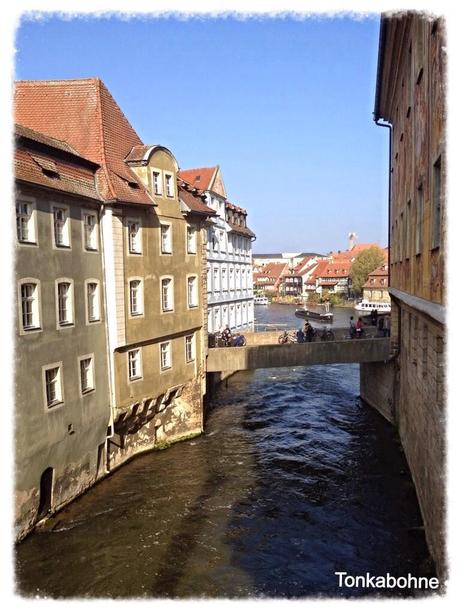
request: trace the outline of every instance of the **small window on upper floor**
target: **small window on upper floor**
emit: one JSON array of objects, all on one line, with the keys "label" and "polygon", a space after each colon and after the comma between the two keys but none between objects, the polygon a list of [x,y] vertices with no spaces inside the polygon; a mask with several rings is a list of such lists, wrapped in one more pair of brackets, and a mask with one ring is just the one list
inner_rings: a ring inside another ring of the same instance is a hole
[{"label": "small window on upper floor", "polygon": [[187,253],[192,254],[196,254],[197,250],[197,241],[196,232],[194,228],[190,226],[187,226]]},{"label": "small window on upper floor", "polygon": [[170,224],[164,224],[160,224],[161,240],[161,254],[172,254],[172,229]]},{"label": "small window on upper floor", "polygon": [[162,195],[163,191],[162,189],[162,185],[161,172],[157,170],[153,170],[152,173],[152,177],[153,191],[155,195]]},{"label": "small window on upper floor", "polygon": [[132,316],[143,315],[143,293],[142,282],[140,279],[136,279],[129,282],[129,292],[130,314]]},{"label": "small window on upper floor", "polygon": [[83,213],[83,225],[84,245],[84,249],[88,251],[97,251],[98,247],[97,224],[97,217],[95,213]]},{"label": "small window on upper floor", "polygon": [[128,243],[129,253],[136,254],[142,253],[141,229],[139,220],[130,220],[127,221],[128,229]]},{"label": "small window on upper floor", "polygon": [[21,316],[22,328],[24,332],[27,331],[39,329],[40,327],[39,295],[38,282],[25,282],[20,284],[21,294]]},{"label": "small window on upper floor", "polygon": [[70,248],[70,227],[69,208],[62,206],[53,206],[52,210],[53,214],[53,219],[54,241],[56,247],[63,248]]},{"label": "small window on upper floor", "polygon": [[59,327],[71,326],[74,322],[73,293],[73,283],[69,280],[65,280],[63,281],[57,282],[56,286],[57,310],[57,318]]},{"label": "small window on upper floor", "polygon": [[94,363],[93,356],[86,356],[88,357],[81,358],[79,362],[80,368],[80,391],[82,395],[84,395],[95,390],[94,373]]},{"label": "small window on upper floor", "polygon": [[86,285],[87,319],[88,323],[99,322],[101,317],[100,309],[99,283],[95,281],[87,281]]},{"label": "small window on upper floor", "polygon": [[62,368],[61,363],[47,367],[44,367],[43,374],[44,372],[44,380],[45,394],[46,408],[50,409],[62,403],[63,399],[62,372]]},{"label": "small window on upper floor", "polygon": [[37,244],[35,219],[36,213],[35,208],[36,208],[34,200],[19,199],[16,204],[16,216],[17,238],[20,243]]},{"label": "small window on upper floor", "polygon": [[165,173],[165,186],[166,196],[169,197],[174,197],[174,196],[173,175],[169,173]]}]

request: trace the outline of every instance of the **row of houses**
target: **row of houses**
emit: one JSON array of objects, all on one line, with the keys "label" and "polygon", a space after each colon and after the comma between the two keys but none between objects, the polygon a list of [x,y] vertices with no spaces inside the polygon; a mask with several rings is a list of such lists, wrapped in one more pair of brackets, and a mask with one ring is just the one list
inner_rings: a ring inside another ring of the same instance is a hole
[{"label": "row of houses", "polygon": [[[314,254],[289,254],[280,258],[274,253],[271,259],[254,256],[254,290],[260,293],[269,293],[275,295],[307,298],[313,294],[323,297],[330,294],[337,294],[347,298],[351,296],[352,290],[351,268],[354,261],[361,252],[372,247],[378,247],[382,252],[383,257],[387,260],[388,256],[388,251],[373,243],[352,244],[348,250],[339,252],[332,252],[325,256]],[[371,272],[364,288],[366,299],[389,301],[389,296],[387,292],[375,292],[376,286],[383,289],[388,287],[388,265],[386,264]]]},{"label": "row of houses", "polygon": [[67,81],[21,81],[15,86],[16,324],[16,484],[16,534],[20,539],[46,514],[59,508],[135,454],[202,432],[208,324],[211,331],[226,323],[237,329],[251,326],[253,319],[251,245],[254,235],[247,225],[247,212],[228,201],[219,167],[181,170],[172,152],[162,145],[143,143],[103,83],[98,78]]}]

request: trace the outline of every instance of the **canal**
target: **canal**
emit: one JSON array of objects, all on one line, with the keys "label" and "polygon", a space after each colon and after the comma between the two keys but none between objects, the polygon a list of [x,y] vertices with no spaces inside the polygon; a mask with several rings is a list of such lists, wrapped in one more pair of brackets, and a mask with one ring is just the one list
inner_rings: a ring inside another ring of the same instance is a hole
[{"label": "canal", "polygon": [[[251,597],[362,596],[378,593],[376,589],[339,589],[335,572],[431,576],[433,571],[426,546],[415,492],[395,429],[359,399],[359,367],[355,365],[323,365],[238,373],[219,388],[207,413],[205,435],[160,451],[139,456],[56,515],[45,527],[26,538],[16,549],[16,579],[18,592],[27,596],[128,598]],[[282,323],[295,328],[303,323],[293,317],[293,306],[255,307],[258,323]],[[337,308],[336,326],[347,321],[351,311]],[[411,592],[380,591],[386,595],[407,595]]]}]

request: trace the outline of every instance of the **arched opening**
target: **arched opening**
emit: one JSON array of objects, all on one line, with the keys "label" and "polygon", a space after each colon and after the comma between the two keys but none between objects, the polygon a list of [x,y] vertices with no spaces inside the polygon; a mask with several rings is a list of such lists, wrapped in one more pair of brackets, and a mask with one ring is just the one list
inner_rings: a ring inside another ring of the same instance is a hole
[{"label": "arched opening", "polygon": [[38,512],[38,519],[42,518],[50,512],[52,507],[52,499],[54,476],[54,468],[49,467],[41,474],[40,485],[40,498]]}]

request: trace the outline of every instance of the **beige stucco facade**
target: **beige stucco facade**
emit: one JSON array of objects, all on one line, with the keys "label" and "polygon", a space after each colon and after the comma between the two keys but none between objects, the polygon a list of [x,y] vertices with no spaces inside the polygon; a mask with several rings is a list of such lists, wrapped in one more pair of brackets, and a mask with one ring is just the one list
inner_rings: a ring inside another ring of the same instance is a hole
[{"label": "beige stucco facade", "polygon": [[[109,463],[111,468],[135,453],[202,432],[202,404],[205,387],[204,359],[205,355],[203,327],[205,306],[205,294],[202,290],[203,250],[203,222],[191,216],[185,217],[181,210],[176,180],[177,164],[172,154],[162,147],[154,147],[145,164],[131,166],[153,196],[155,207],[123,207],[117,212],[113,222],[122,229],[121,246],[123,256],[115,261],[115,277],[123,280],[123,300],[117,300],[117,312],[118,339],[124,341],[117,345],[113,353],[114,385],[114,435],[109,442]],[[130,290],[132,281],[141,283],[143,304],[139,314],[132,314]],[[130,226],[134,222],[139,224],[138,253],[133,253],[130,247]],[[139,376],[130,376],[130,355],[134,352],[138,352],[140,368]],[[162,283],[165,279],[169,284],[168,310],[164,309]],[[194,253],[189,253],[187,227],[194,232]],[[156,194],[153,179],[153,172],[159,173],[161,194]],[[195,300],[189,305],[189,280],[195,284]],[[167,365],[162,364],[162,347],[167,344]],[[167,229],[167,238],[162,238],[162,226]],[[167,194],[167,175],[171,192]]]}]

